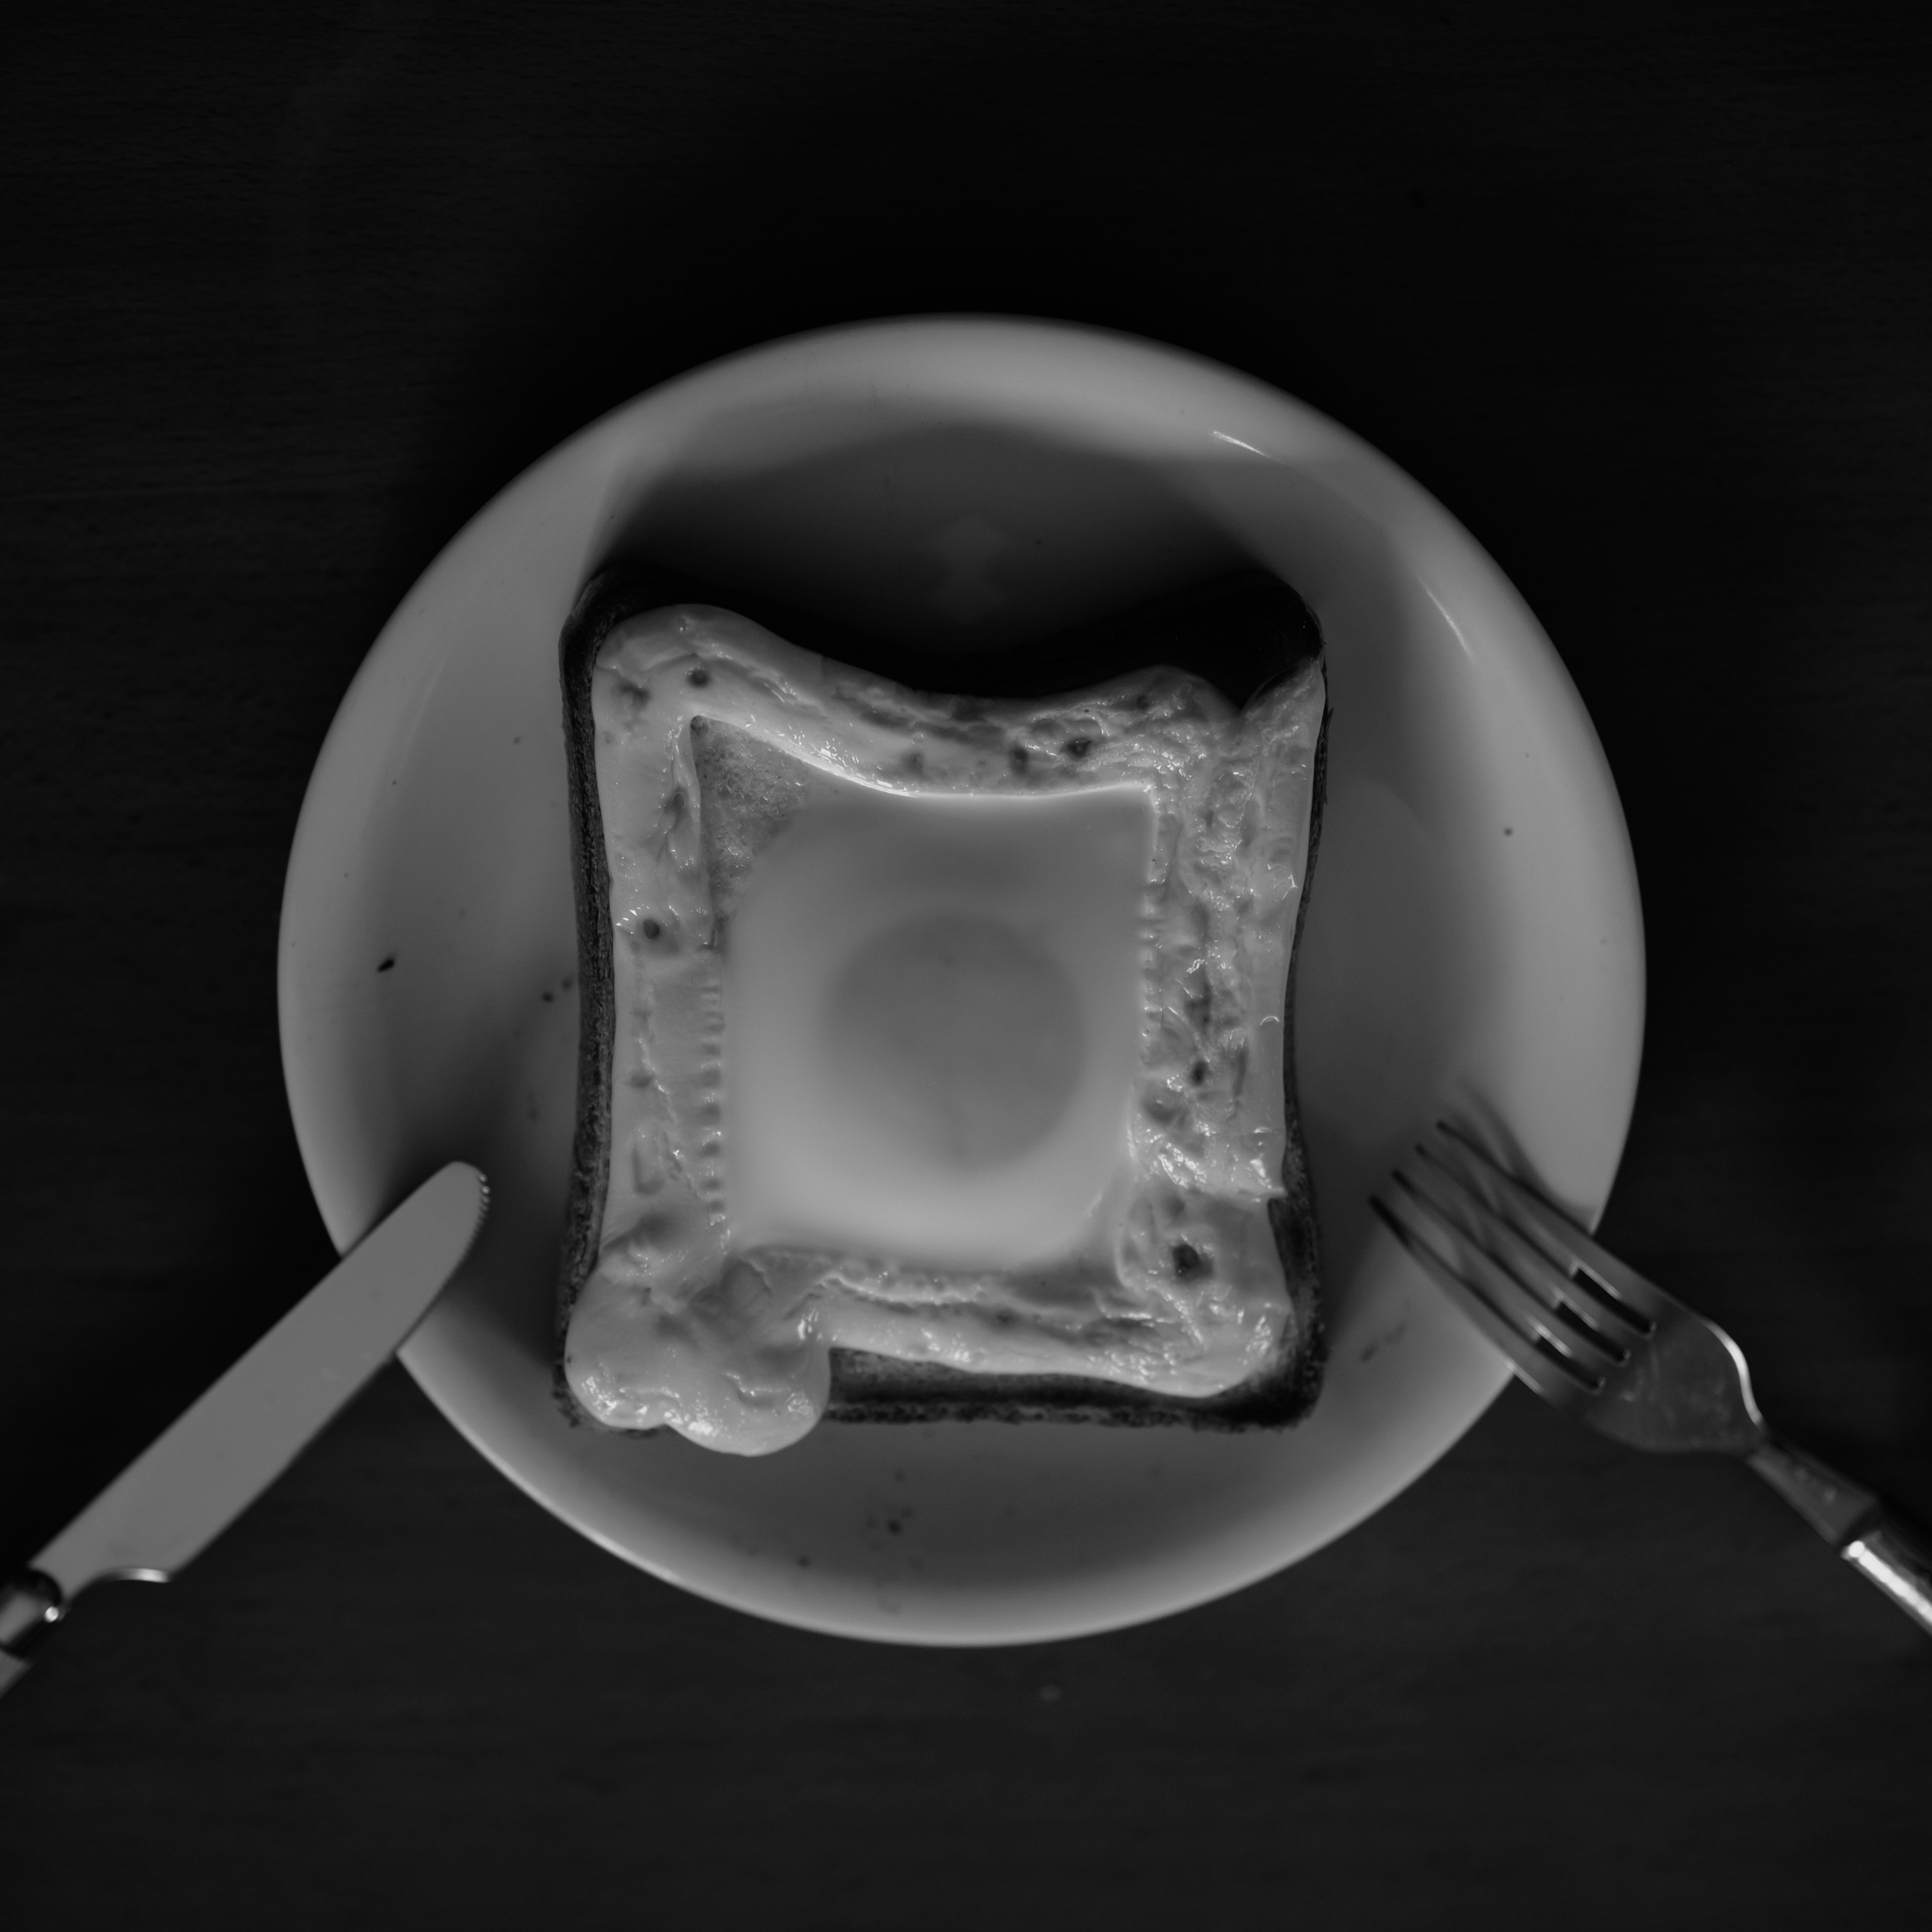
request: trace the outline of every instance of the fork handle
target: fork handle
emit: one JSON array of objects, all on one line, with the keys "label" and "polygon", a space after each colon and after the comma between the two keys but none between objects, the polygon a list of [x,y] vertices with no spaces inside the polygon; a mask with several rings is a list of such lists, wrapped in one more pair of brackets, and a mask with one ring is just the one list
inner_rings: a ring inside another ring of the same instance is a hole
[{"label": "fork handle", "polygon": [[1932,1553],[1882,1514],[1844,1546],[1840,1553],[1916,1621],[1929,1634],[1932,1634]]},{"label": "fork handle", "polygon": [[1855,1567],[1926,1631],[1932,1635],[1932,1552],[1893,1516],[1875,1495],[1848,1480],[1808,1453],[1774,1437],[1769,1437],[1748,1459],[1752,1467]]}]

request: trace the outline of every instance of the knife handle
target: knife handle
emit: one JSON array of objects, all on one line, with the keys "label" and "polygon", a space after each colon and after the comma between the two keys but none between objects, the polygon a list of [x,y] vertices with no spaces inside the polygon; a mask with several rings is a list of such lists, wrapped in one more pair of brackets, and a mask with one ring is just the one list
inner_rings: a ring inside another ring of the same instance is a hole
[{"label": "knife handle", "polygon": [[21,1571],[0,1586],[0,1692],[3,1692],[28,1669],[34,1650],[66,1612],[66,1600],[58,1583],[43,1572],[30,1569]]}]

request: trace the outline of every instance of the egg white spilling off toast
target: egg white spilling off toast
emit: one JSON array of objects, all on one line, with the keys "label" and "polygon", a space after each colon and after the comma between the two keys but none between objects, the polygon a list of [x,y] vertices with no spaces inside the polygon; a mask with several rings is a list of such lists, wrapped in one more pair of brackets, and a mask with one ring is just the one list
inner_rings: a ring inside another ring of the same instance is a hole
[{"label": "egg white spilling off toast", "polygon": [[[928,697],[815,654],[662,573],[622,570],[588,586],[562,640],[583,998],[577,1136],[560,1296],[561,1384],[573,1410],[619,1430],[672,1429],[709,1448],[752,1454],[785,1447],[822,1419],[900,1420],[978,1417],[1257,1427],[1294,1421],[1315,1399],[1322,1365],[1316,1223],[1293,1089],[1293,947],[1318,836],[1326,707],[1318,632],[1292,590],[1254,572],[1114,627],[1114,663],[1148,665],[1065,696]],[[1245,702],[1162,658],[1208,664]]]}]

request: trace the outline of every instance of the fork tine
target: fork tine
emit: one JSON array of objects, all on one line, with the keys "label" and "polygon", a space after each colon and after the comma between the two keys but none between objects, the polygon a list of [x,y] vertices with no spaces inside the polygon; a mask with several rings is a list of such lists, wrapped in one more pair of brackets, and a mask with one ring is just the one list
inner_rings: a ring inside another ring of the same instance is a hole
[{"label": "fork tine", "polygon": [[1373,1196],[1370,1204],[1403,1249],[1424,1268],[1454,1304],[1511,1363],[1517,1375],[1537,1393],[1553,1403],[1564,1405],[1590,1396],[1592,1388],[1574,1371],[1536,1348],[1532,1340],[1508,1322],[1379,1196]]},{"label": "fork tine", "polygon": [[1580,1326],[1591,1339],[1600,1340],[1619,1364],[1628,1358],[1630,1347],[1654,1331],[1654,1325],[1632,1310],[1612,1300],[1556,1264],[1544,1250],[1525,1236],[1487,1196],[1458,1153],[1444,1154],[1456,1144],[1438,1136],[1438,1144],[1418,1144],[1416,1154],[1432,1172],[1442,1176],[1466,1215],[1474,1225],[1466,1229],[1526,1288],[1568,1322]]},{"label": "fork tine", "polygon": [[1600,1246],[1582,1228],[1503,1168],[1467,1134],[1448,1121],[1438,1121],[1438,1130],[1476,1162],[1480,1172],[1502,1189],[1504,1198],[1528,1221],[1531,1233],[1550,1244],[1562,1267],[1581,1269],[1595,1279],[1586,1286],[1605,1291],[1612,1302],[1620,1300],[1652,1324],[1682,1310],[1684,1305]]},{"label": "fork tine", "polygon": [[1553,1309],[1517,1280],[1491,1250],[1486,1224],[1468,1225],[1466,1208],[1460,1214],[1425,1179],[1420,1180],[1410,1169],[1400,1168],[1392,1177],[1398,1186],[1432,1219],[1436,1231],[1447,1235],[1456,1251],[1459,1274],[1505,1318],[1527,1334],[1540,1352],[1557,1355],[1574,1366],[1594,1389],[1600,1386],[1604,1376],[1627,1359],[1627,1352],[1583,1324]]}]

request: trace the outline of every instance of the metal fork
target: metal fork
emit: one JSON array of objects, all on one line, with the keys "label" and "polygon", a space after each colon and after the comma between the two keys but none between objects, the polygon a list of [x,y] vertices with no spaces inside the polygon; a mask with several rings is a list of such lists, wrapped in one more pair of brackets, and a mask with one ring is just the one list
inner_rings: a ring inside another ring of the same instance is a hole
[{"label": "metal fork", "polygon": [[1444,1122],[1396,1174],[1391,1196],[1371,1203],[1398,1240],[1537,1393],[1619,1443],[1656,1452],[1717,1451],[1743,1458],[1842,1556],[1932,1634],[1932,1552],[1892,1517],[1878,1498],[1771,1432],[1755,1403],[1744,1354],[1724,1330],[1616,1258],[1558,1209],[1504,1168],[1463,1130]]}]

